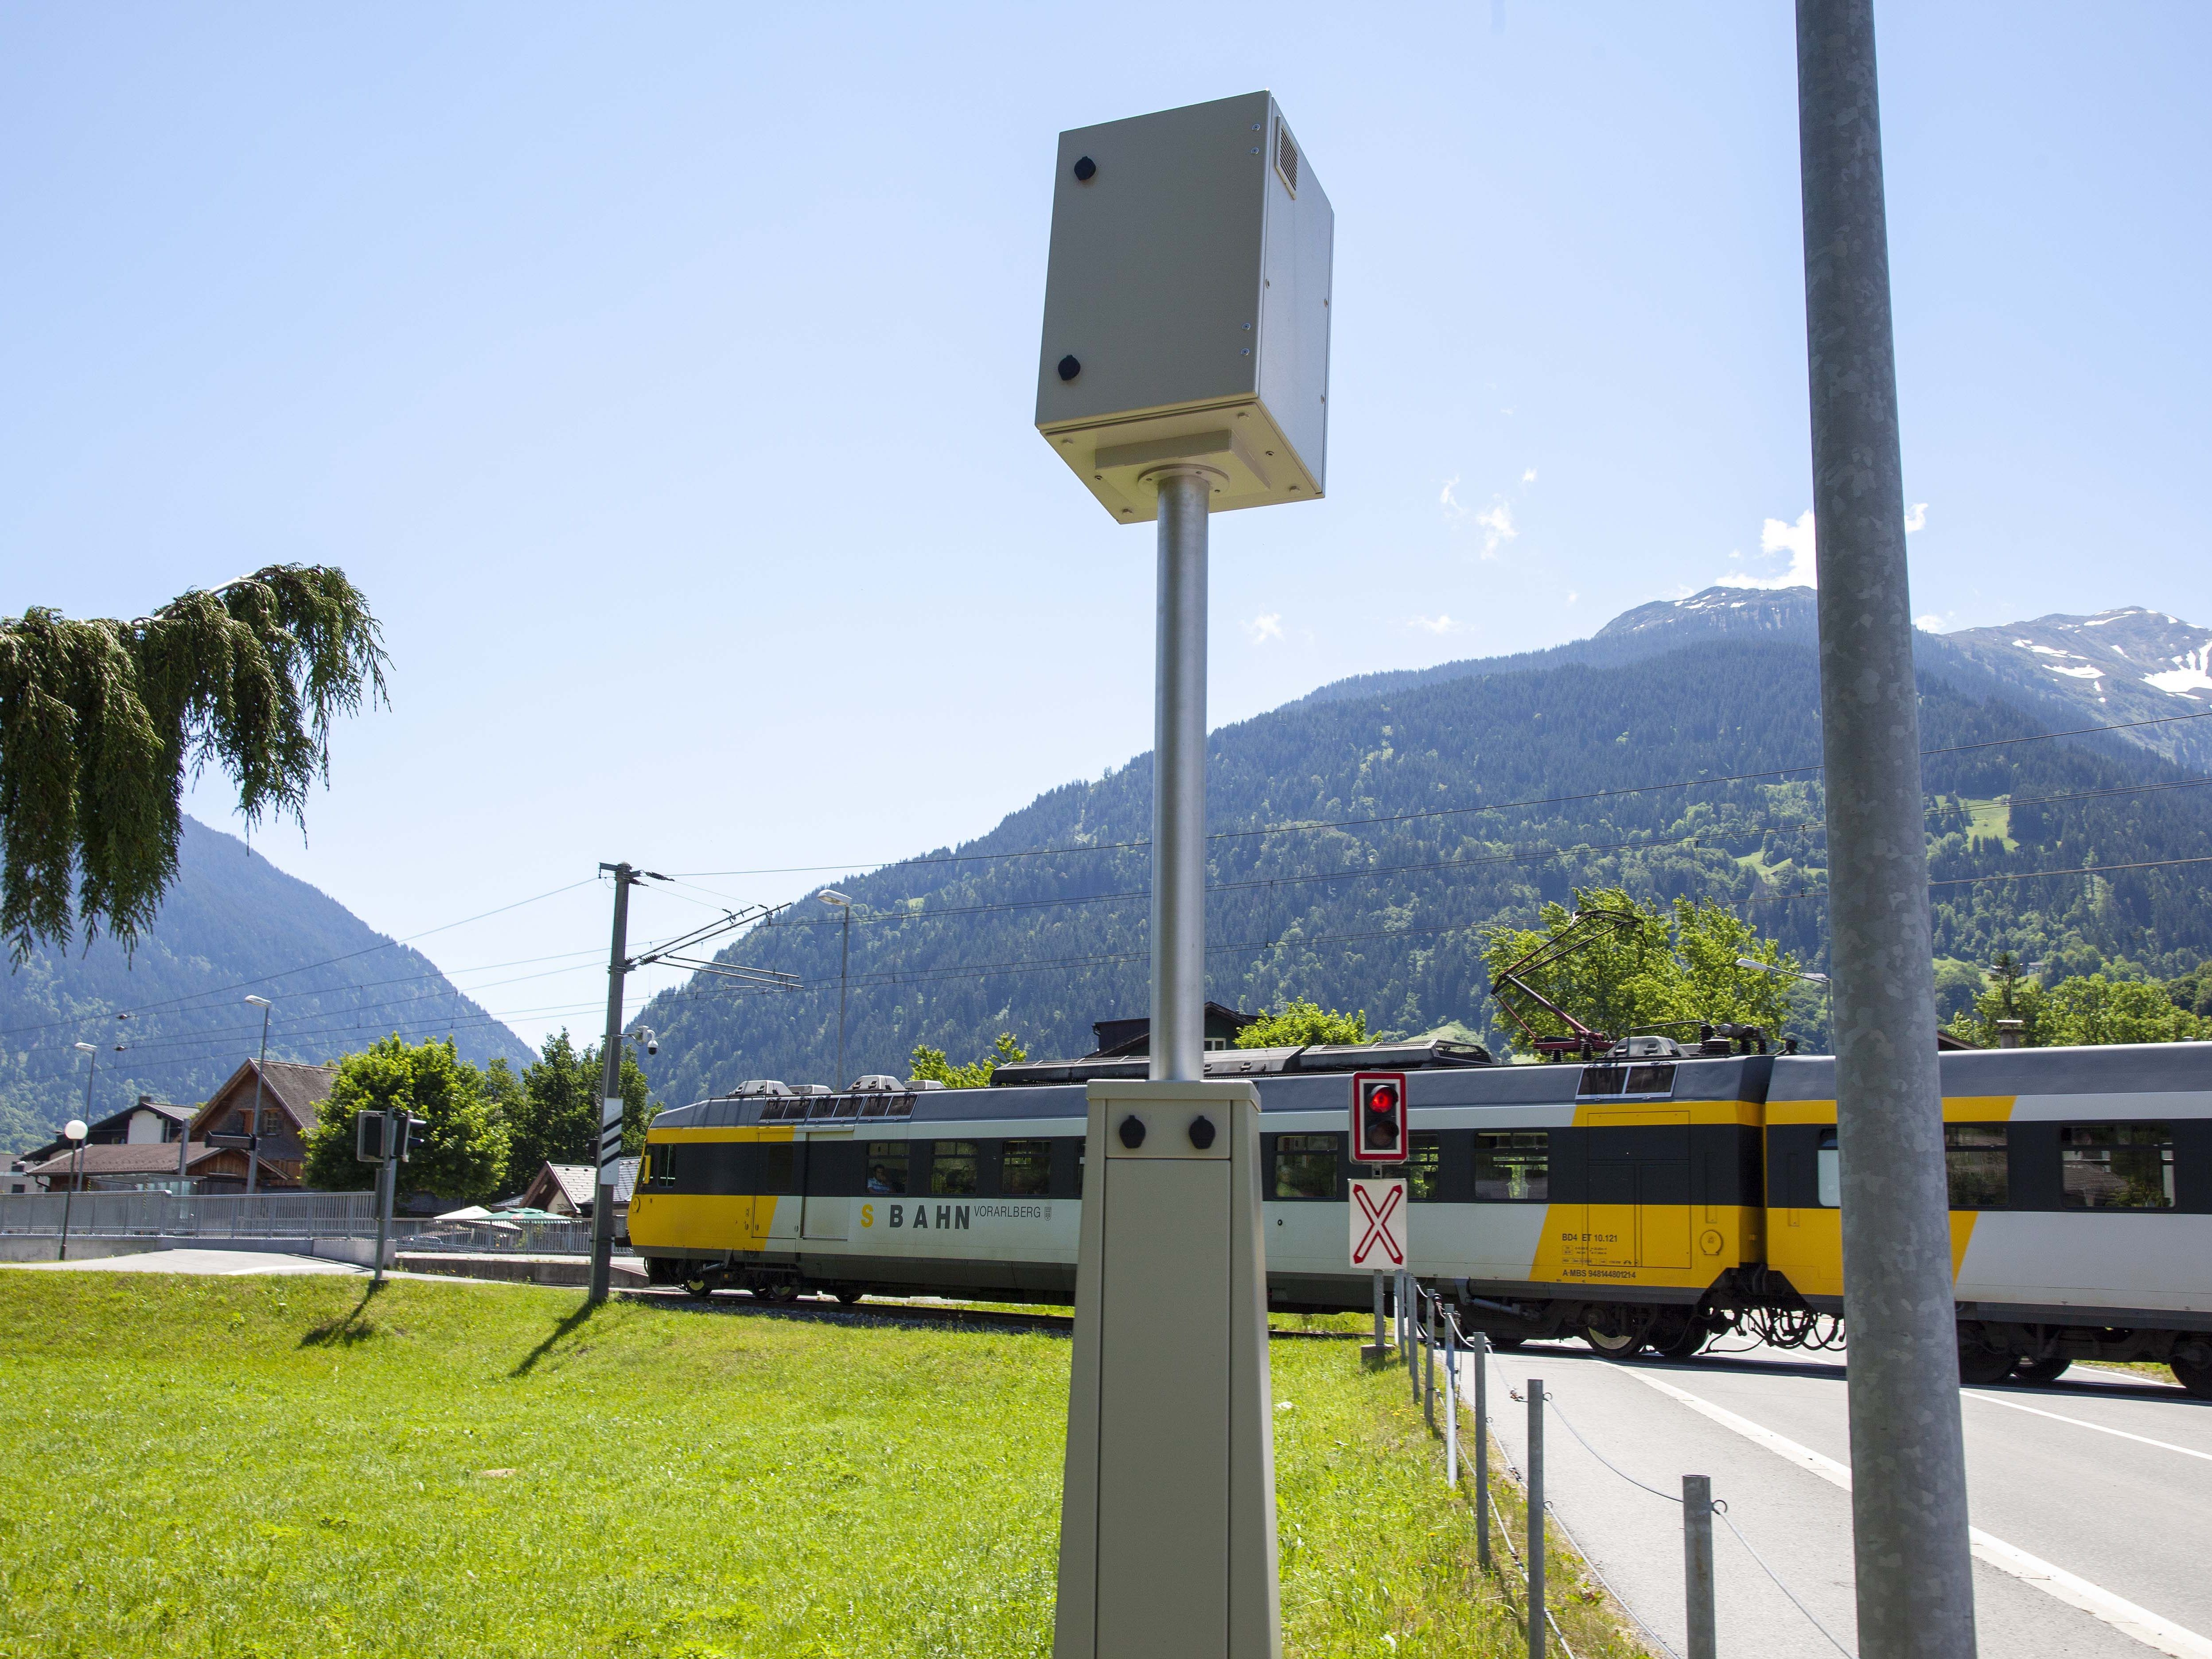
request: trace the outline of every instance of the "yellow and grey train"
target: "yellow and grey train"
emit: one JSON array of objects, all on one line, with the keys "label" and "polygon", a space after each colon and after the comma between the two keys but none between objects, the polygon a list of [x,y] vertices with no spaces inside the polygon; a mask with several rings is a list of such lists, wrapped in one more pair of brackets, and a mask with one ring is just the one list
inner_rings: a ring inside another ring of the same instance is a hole
[{"label": "yellow and grey train", "polygon": [[[1259,1084],[1269,1301],[1279,1310],[1365,1310],[1371,1281],[1347,1267],[1347,1179],[1403,1172],[1408,1179],[1411,1266],[1498,1344],[1574,1334],[1611,1357],[1692,1354],[1722,1331],[1746,1329],[1784,1346],[1833,1342],[1843,1300],[1833,1060],[1826,1057],[1684,1052],[1641,1040],[1659,1052],[1582,1064],[1492,1065],[1481,1049],[1445,1042],[1209,1054],[1209,1076],[1250,1075]],[[811,1289],[854,1301],[873,1291],[1065,1304],[1073,1298],[1088,1078],[1141,1072],[1141,1061],[1074,1062],[1009,1067],[998,1087],[957,1091],[872,1076],[841,1093],[761,1082],[658,1116],[627,1224],[655,1282],[787,1299]],[[1962,1376],[2053,1378],[2076,1358],[2165,1361],[2191,1392],[2212,1398],[2212,1043],[1947,1053],[1941,1060]],[[1407,1072],[1412,1163],[1387,1171],[1347,1161],[1348,1073],[1358,1068]]]}]

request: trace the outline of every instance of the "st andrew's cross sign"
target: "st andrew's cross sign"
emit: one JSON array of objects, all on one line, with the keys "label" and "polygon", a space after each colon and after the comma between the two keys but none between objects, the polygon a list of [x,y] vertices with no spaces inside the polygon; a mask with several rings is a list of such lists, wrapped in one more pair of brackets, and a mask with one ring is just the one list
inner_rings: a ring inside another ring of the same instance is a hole
[{"label": "st andrew's cross sign", "polygon": [[1353,1180],[1349,1182],[1351,1266],[1355,1269],[1394,1270],[1403,1267],[1407,1260],[1407,1182],[1402,1177],[1385,1180]]}]

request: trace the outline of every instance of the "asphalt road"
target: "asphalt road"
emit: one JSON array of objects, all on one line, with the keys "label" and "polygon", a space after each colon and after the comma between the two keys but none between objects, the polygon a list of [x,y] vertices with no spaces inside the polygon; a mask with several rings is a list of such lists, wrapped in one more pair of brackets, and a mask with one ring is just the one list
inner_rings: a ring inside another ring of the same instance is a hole
[{"label": "asphalt road", "polygon": [[[1683,1474],[1705,1474],[1751,1546],[1841,1644],[1855,1651],[1844,1369],[1841,1354],[1799,1355],[1731,1339],[1696,1361],[1616,1365],[1576,1342],[1532,1345],[1492,1358],[1490,1417],[1515,1467],[1526,1469],[1528,1382],[1540,1376],[1551,1406],[1546,1433],[1547,1497],[1617,1594],[1676,1653],[1685,1640],[1681,1509],[1621,1477],[1679,1496]],[[2056,1383],[1966,1389],[1963,1401],[1980,1651],[2010,1656],[2212,1656],[2212,1407],[2156,1378],[2076,1366]],[[1716,1524],[1715,1557],[1720,1653],[1833,1659],[1838,1648],[1779,1590],[1723,1524]],[[1572,1437],[1568,1423],[1621,1473],[1613,1473]]]}]

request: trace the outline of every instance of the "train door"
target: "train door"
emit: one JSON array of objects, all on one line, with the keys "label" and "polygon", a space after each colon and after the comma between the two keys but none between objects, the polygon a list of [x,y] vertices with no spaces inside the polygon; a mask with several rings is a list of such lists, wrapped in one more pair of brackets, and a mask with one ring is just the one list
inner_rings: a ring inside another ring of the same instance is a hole
[{"label": "train door", "polygon": [[1585,1228],[1591,1267],[1686,1270],[1691,1266],[1688,1112],[1679,1109],[1622,1109],[1589,1112],[1587,1171],[1589,1201]]},{"label": "train door", "polygon": [[803,1193],[801,1237],[809,1240],[843,1241],[848,1238],[851,1206],[850,1184],[845,1178],[854,1150],[852,1131],[813,1132],[806,1136],[799,1179]]}]

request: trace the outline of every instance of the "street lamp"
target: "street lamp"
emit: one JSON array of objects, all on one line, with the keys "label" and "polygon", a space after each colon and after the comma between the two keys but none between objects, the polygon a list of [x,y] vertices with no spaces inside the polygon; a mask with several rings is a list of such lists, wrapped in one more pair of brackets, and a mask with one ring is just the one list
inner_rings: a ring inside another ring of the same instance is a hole
[{"label": "street lamp", "polygon": [[840,908],[842,915],[839,1019],[837,1033],[836,1075],[836,1089],[842,1092],[845,1085],[844,1064],[844,1047],[849,953],[849,927],[854,900],[836,890],[823,890],[817,896],[825,903]]},{"label": "street lamp", "polygon": [[264,1017],[259,1062],[257,1066],[255,1105],[252,1121],[249,1127],[248,1164],[246,1194],[250,1196],[256,1193],[258,1159],[258,1143],[260,1130],[270,1015],[273,1006],[271,1000],[249,994],[244,1000],[246,1004],[259,1006]]},{"label": "street lamp", "polygon": [[1736,967],[1774,976],[1791,978],[1814,984],[1832,994],[1829,978],[1824,974],[1791,969],[1746,957],[1740,957],[1735,960]]},{"label": "street lamp", "polygon": [[1735,961],[1737,967],[1778,976],[1787,976],[1825,986],[1829,983],[1828,976],[1823,974],[1793,970],[1746,957],[1740,957]]},{"label": "street lamp", "polygon": [[82,1152],[88,1130],[94,1082],[96,1073],[98,1050],[96,1045],[77,1041],[73,1047],[88,1056],[85,1117],[70,1120],[64,1128],[64,1138],[71,1143],[71,1170],[70,1183],[65,1189],[64,1215],[58,1259],[65,1261],[74,1195],[82,1181]]}]

